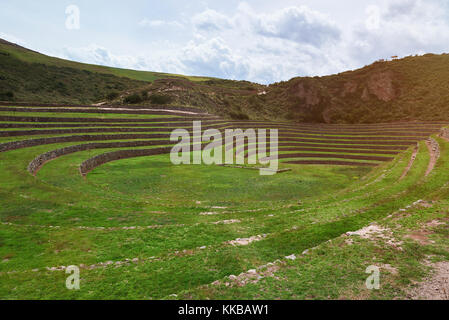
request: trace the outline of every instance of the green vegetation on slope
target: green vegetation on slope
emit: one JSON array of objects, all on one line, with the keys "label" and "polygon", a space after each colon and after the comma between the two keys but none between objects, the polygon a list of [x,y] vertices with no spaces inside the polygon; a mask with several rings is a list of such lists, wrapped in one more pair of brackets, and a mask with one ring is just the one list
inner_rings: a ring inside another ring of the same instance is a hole
[{"label": "green vegetation on slope", "polygon": [[423,56],[411,56],[403,59],[390,61],[379,61],[361,69],[324,77],[306,78],[295,78],[288,81],[272,85],[267,91],[266,101],[268,106],[275,102],[278,107],[283,113],[287,112],[290,119],[300,121],[310,121],[334,123],[371,123],[391,121],[430,120],[447,120],[449,113],[449,54],[438,55],[428,54]]},{"label": "green vegetation on slope", "polygon": [[[147,96],[160,93],[169,98],[172,104],[196,107],[217,114],[235,119],[286,120],[296,122],[329,123],[371,123],[420,120],[449,120],[449,54],[437,55],[428,54],[424,56],[417,56],[391,61],[380,61],[361,69],[330,76],[297,78],[267,86],[241,81],[221,80],[217,79],[196,83],[183,79],[160,79],[142,89]],[[115,103],[123,103],[123,99],[117,99]]]},{"label": "green vegetation on slope", "polygon": [[[120,93],[143,86],[147,83],[158,79],[170,77],[174,78],[183,76],[160,73],[107,67],[80,63],[47,56],[10,43],[0,39],[0,101],[17,101],[51,103],[89,104],[106,100],[108,96],[115,96]],[[193,81],[203,81],[207,78],[193,77],[184,77]]]},{"label": "green vegetation on slope", "polygon": [[267,86],[249,82],[174,75],[161,73],[138,71],[83,64],[46,56],[10,43],[0,40],[0,100],[63,103],[91,103],[106,102],[117,105],[172,105],[197,108],[219,115],[238,120],[256,119],[285,120],[296,122],[335,123],[368,123],[419,120],[449,120],[449,54],[413,56],[391,61],[379,61],[361,69],[330,76],[297,78]]}]

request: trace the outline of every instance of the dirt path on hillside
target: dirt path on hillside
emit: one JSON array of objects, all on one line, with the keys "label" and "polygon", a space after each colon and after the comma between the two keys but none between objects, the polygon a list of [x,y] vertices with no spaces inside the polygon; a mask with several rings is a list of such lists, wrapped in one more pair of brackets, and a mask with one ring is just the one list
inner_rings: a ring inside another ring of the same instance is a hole
[{"label": "dirt path on hillside", "polygon": [[408,165],[405,169],[402,175],[399,180],[403,180],[407,175],[413,165],[414,162],[417,156],[419,150],[419,146],[417,145],[414,150],[411,157]]},{"label": "dirt path on hillside", "polygon": [[198,113],[189,111],[185,111],[168,109],[145,109],[141,109],[121,108],[109,108],[101,107],[96,109],[112,111],[114,110],[123,111],[159,111],[166,112],[183,114],[196,115],[200,114],[202,113]]},{"label": "dirt path on hillside", "polygon": [[426,264],[433,269],[433,274],[424,280],[423,282],[419,283],[417,287],[412,289],[408,293],[408,298],[415,300],[449,300],[449,262],[440,262],[432,264]]},{"label": "dirt path on hillside", "polygon": [[438,160],[440,155],[440,151],[438,142],[431,138],[425,142],[429,150],[430,155],[430,159],[427,171],[426,172],[425,176],[428,176],[433,170]]}]

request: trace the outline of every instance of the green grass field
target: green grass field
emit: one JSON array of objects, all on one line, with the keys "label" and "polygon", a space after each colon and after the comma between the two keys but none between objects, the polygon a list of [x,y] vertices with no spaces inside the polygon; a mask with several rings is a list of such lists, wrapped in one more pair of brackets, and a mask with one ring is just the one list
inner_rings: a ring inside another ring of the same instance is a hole
[{"label": "green grass field", "polygon": [[[153,132],[167,135],[172,130],[157,125],[170,116],[174,128],[184,116],[187,123],[195,117],[209,123],[211,118],[195,115],[120,114],[26,113],[27,119],[1,118],[18,116],[18,112],[0,112],[1,124],[22,132],[17,136],[7,136],[14,129],[4,126],[0,131],[0,183],[0,299],[378,299],[407,298],[407,289],[412,282],[421,280],[430,272],[423,261],[448,261],[448,221],[449,141],[436,136],[442,124],[422,123],[374,125],[368,128],[337,126],[316,128],[306,125],[292,125],[292,131],[281,129],[280,154],[292,154],[291,158],[281,159],[280,167],[292,170],[271,176],[260,176],[257,170],[200,165],[172,165],[168,154],[123,159],[99,164],[83,178],[79,168],[86,160],[113,151],[155,148],[166,144],[145,144],[159,140],[141,136],[91,140],[104,133],[79,133],[90,124],[98,124],[102,128],[116,128],[107,135],[117,135],[125,123],[139,129],[141,124],[125,121],[138,118],[156,125]],[[48,158],[34,175],[26,169],[39,155],[77,145],[85,145],[82,150]],[[390,238],[367,239],[346,233],[364,228],[374,222],[392,234]],[[381,290],[369,290],[365,287],[366,267],[376,265],[382,269]],[[80,266],[81,290],[67,290],[65,268],[71,265]],[[47,129],[47,124],[78,125],[61,129],[74,129],[73,133],[36,135],[28,131]],[[438,144],[440,155],[434,169],[426,176],[433,154],[424,141],[431,134]],[[428,243],[424,244],[407,237],[437,219],[441,224],[426,228]],[[80,122],[51,121],[60,117],[89,118]],[[222,128],[238,127],[239,123],[222,121]],[[369,160],[373,156],[392,157],[389,161]],[[75,138],[71,140],[43,141],[52,137]],[[41,142],[26,147],[22,142],[37,139]],[[410,161],[418,142],[416,159]],[[132,143],[141,141],[140,146],[117,143]],[[94,143],[114,143],[108,147]],[[330,161],[328,165],[318,165],[323,161]],[[294,132],[295,127],[307,132]],[[259,124],[246,122],[248,126]]]}]

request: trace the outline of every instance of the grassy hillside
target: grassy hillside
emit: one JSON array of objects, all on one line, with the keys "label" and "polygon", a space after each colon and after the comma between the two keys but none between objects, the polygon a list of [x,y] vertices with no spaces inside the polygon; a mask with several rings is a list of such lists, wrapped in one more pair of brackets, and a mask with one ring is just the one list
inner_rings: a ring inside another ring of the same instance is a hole
[{"label": "grassy hillside", "polygon": [[[113,95],[143,86],[149,82],[162,78],[182,76],[151,72],[122,69],[79,63],[47,56],[0,39],[0,101],[25,101],[53,103],[76,103],[87,104],[102,101],[109,95]],[[200,81],[206,79],[198,77],[185,77],[193,81]]]}]

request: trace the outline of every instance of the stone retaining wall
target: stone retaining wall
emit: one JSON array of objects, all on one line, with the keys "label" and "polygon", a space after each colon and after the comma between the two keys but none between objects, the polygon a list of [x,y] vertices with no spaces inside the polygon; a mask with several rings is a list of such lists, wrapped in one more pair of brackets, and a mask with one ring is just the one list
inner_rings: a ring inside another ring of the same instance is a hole
[{"label": "stone retaining wall", "polygon": [[[0,152],[10,151],[19,149],[51,144],[61,143],[76,142],[92,141],[115,140],[129,140],[144,139],[155,138],[144,134],[120,134],[118,135],[82,135],[76,136],[58,137],[54,137],[35,139],[26,140],[9,142],[0,144]],[[167,138],[167,135],[163,136]]]},{"label": "stone retaining wall", "polygon": [[103,143],[90,143],[72,146],[58,149],[50,151],[46,153],[40,155],[30,162],[28,166],[28,171],[35,176],[42,167],[46,162],[50,161],[62,156],[73,153],[89,150],[95,149],[118,148],[135,147],[139,147],[157,145],[169,145],[174,143],[168,140],[166,141],[137,141],[125,142]]},{"label": "stone retaining wall", "polygon": [[81,164],[79,168],[81,175],[85,176],[91,171],[97,167],[109,162],[124,159],[139,157],[156,155],[167,154],[172,150],[171,146],[166,148],[145,149],[139,150],[123,150],[102,154],[87,160]]}]

